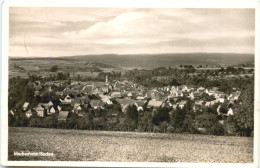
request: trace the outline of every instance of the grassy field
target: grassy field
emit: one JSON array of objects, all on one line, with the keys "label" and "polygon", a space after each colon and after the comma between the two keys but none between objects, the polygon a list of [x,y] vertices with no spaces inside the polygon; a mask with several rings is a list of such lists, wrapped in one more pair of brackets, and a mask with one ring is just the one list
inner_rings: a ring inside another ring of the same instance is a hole
[{"label": "grassy field", "polygon": [[[181,134],[140,133],[130,132],[118,132],[96,131],[47,129],[33,128],[9,128],[9,135],[8,152],[9,160],[35,160],[68,161],[127,161],[150,162],[207,162],[240,163],[253,162],[253,138],[247,137],[235,137],[213,136],[203,135]],[[14,156],[14,152],[45,152],[54,153],[54,157],[30,157]]]}]

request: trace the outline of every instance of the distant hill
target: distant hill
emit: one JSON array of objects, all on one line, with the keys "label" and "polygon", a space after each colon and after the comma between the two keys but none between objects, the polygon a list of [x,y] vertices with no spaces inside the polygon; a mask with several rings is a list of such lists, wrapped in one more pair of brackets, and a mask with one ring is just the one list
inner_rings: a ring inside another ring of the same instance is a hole
[{"label": "distant hill", "polygon": [[177,67],[182,64],[183,65],[187,64],[196,66],[197,65],[219,65],[234,66],[243,64],[250,65],[254,64],[254,54],[239,54],[225,53],[227,54],[219,53],[187,53],[185,54],[181,53],[179,54],[148,54],[126,55],[92,55],[76,56],[66,57],[74,60],[89,61],[93,61],[109,65],[116,67],[127,68],[145,68],[149,69],[163,66],[168,67]]},{"label": "distant hill", "polygon": [[115,68],[117,67],[113,66],[107,64],[95,62],[88,62],[83,65],[86,65],[88,67],[103,68]]},{"label": "distant hill", "polygon": [[[52,64],[60,62],[70,62],[74,64],[80,64],[84,63],[84,66],[89,68],[93,67],[98,68],[113,68],[117,67],[122,68],[141,68],[150,69],[158,67],[178,67],[181,65],[194,65],[192,66],[201,65],[205,65],[214,66],[218,65],[225,66],[235,66],[244,64],[245,65],[254,65],[254,54],[245,54],[223,53],[175,53],[173,54],[146,54],[124,55],[109,54],[101,55],[88,55],[72,56],[49,58]],[[45,60],[48,58],[10,58],[13,59],[20,59],[25,60],[23,59],[34,60]]]}]

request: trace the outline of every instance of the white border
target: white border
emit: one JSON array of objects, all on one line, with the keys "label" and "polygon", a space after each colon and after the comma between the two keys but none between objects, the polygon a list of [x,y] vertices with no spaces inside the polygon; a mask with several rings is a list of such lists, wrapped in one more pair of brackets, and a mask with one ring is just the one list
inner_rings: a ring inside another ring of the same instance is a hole
[{"label": "white border", "polygon": [[2,64],[1,68],[2,72],[1,91],[1,164],[3,165],[7,165],[3,163],[8,160],[8,113],[4,113],[3,111],[9,112],[8,111],[8,56],[9,36],[9,23],[9,9],[7,6],[7,4],[3,4],[2,13],[2,60]]},{"label": "white border", "polygon": [[[46,166],[69,167],[73,166],[76,167],[134,167],[210,167],[214,168],[225,167],[232,167],[236,168],[245,167],[258,167],[259,161],[259,104],[260,106],[259,97],[259,89],[260,79],[259,75],[260,55],[260,21],[260,3],[256,1],[236,0],[221,0],[217,1],[215,0],[211,1],[199,0],[188,0],[184,1],[178,0],[149,0],[149,2],[144,0],[108,0],[92,0],[56,1],[39,0],[23,1],[16,1],[12,0],[3,2],[2,15],[2,66],[1,111],[1,164],[5,166]],[[18,7],[111,7],[134,8],[255,8],[255,82],[255,98],[254,129],[254,164],[240,164],[218,163],[166,163],[144,162],[85,162],[63,161],[8,161],[8,118],[8,71],[9,29],[9,7],[13,6]]]},{"label": "white border", "polygon": [[259,165],[259,124],[260,114],[259,116],[260,108],[260,98],[259,100],[260,92],[259,86],[260,82],[260,73],[259,75],[260,69],[260,21],[259,23],[260,17],[260,3],[258,3],[255,9],[255,93],[254,98],[255,102],[254,109],[254,162],[258,167]]}]

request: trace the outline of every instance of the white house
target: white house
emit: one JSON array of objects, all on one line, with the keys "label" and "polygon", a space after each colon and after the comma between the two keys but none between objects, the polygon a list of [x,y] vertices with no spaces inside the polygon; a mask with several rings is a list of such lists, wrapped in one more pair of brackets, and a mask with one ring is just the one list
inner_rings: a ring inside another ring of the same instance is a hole
[{"label": "white house", "polygon": [[140,100],[144,100],[146,98],[143,96],[137,96],[137,98],[135,99]]},{"label": "white house", "polygon": [[58,105],[57,107],[58,111],[61,111],[61,107]]},{"label": "white house", "polygon": [[23,106],[23,109],[24,111],[27,110],[28,106],[29,106],[29,102],[25,102]]},{"label": "white house", "polygon": [[218,102],[223,103],[224,103],[225,99],[225,95],[220,95],[217,99]]},{"label": "white house", "polygon": [[103,96],[102,99],[103,102],[109,105],[112,105],[114,103],[110,100],[110,96]]},{"label": "white house", "polygon": [[25,113],[27,118],[30,118],[32,115],[31,109],[29,110]]},{"label": "white house", "polygon": [[162,104],[163,102],[162,101],[150,100],[147,107],[149,108],[154,107],[155,108],[159,108]]},{"label": "white house", "polygon": [[143,107],[146,102],[147,101],[137,101],[134,105],[136,106],[138,111],[140,110],[143,111]]},{"label": "white house", "polygon": [[48,105],[51,107],[52,105],[53,107],[53,105],[52,101],[49,101]]},{"label": "white house", "polygon": [[61,103],[71,103],[72,102],[72,98],[68,95],[63,99],[65,100],[59,99]]},{"label": "white house", "polygon": [[82,108],[81,109],[80,104],[76,103],[74,106],[73,111],[77,114],[81,112]]},{"label": "white house", "polygon": [[55,111],[54,107],[51,107],[50,111],[48,111],[52,114],[55,114],[56,113],[56,109]]},{"label": "white house", "polygon": [[40,105],[38,105],[36,109],[37,115],[37,116],[44,117],[44,111],[45,109]]},{"label": "white house", "polygon": [[227,116],[232,115],[234,115],[232,108],[230,108],[227,113]]},{"label": "white house", "polygon": [[185,105],[187,101],[182,101],[179,103],[179,107],[182,109]]},{"label": "white house", "polygon": [[68,95],[64,98],[64,101],[69,103],[72,102],[72,98]]}]

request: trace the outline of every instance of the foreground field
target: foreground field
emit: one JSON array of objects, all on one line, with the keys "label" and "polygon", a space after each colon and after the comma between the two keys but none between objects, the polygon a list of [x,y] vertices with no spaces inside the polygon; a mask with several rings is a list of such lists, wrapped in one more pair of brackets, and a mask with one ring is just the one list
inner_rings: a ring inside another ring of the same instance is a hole
[{"label": "foreground field", "polygon": [[[129,161],[152,162],[223,162],[238,163],[253,162],[253,138],[247,137],[234,137],[214,136],[202,135],[180,134],[141,133],[125,132],[90,131],[74,130],[44,129],[36,128],[9,128],[9,134],[8,149],[9,160],[29,160],[78,161]],[[54,157],[18,156],[14,156],[14,152],[45,152],[53,153]]]}]

